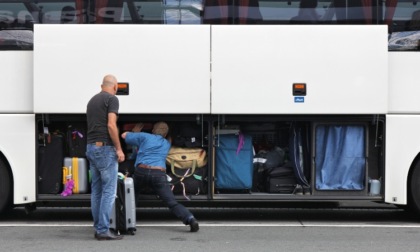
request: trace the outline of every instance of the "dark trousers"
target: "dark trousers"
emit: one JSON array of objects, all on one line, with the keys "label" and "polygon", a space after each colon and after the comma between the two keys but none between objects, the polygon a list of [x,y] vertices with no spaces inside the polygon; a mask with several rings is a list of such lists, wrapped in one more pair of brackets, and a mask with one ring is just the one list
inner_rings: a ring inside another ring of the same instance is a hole
[{"label": "dark trousers", "polygon": [[192,213],[181,204],[177,202],[169,184],[166,174],[163,171],[141,168],[136,168],[133,176],[134,180],[136,195],[140,193],[142,188],[148,187],[154,190],[154,191],[166,205],[167,205],[171,212],[185,224],[189,224],[190,219],[193,218]]}]

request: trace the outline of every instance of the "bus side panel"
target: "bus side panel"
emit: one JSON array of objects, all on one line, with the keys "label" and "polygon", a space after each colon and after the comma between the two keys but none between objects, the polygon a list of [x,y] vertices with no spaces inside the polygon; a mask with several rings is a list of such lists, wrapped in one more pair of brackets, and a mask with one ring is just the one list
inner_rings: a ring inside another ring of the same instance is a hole
[{"label": "bus side panel", "polygon": [[[299,26],[276,26],[272,25],[262,26],[222,26],[212,26],[212,113],[268,114],[266,113],[302,114],[385,114],[387,110],[388,88],[387,71],[388,67],[387,30],[386,26],[330,26],[326,25],[318,26],[303,25]],[[306,95],[292,95],[292,87],[293,83],[306,83]]]},{"label": "bus side panel", "polygon": [[0,117],[1,132],[0,130],[0,151],[3,153],[10,165],[12,170],[14,183],[14,204],[34,203],[36,199],[36,161],[35,154],[36,148],[35,123],[35,116],[32,114],[2,114]]},{"label": "bus side panel", "polygon": [[420,113],[420,103],[419,94],[420,90],[418,68],[420,60],[420,52],[389,52],[389,93],[392,94],[389,98],[389,113]]},{"label": "bus side panel", "polygon": [[400,204],[407,204],[407,181],[409,169],[414,159],[420,151],[420,134],[413,134],[419,131],[420,119],[420,115],[387,115],[386,120],[386,145],[385,160],[386,164],[385,171],[385,201],[389,203]]},{"label": "bus side panel", "polygon": [[206,25],[176,26],[152,25],[35,25],[34,62],[34,109],[36,113],[85,113],[87,103],[91,96],[99,92],[102,79],[105,74],[114,74],[120,82],[129,82],[129,95],[120,95],[120,113],[210,113],[210,26]]},{"label": "bus side panel", "polygon": [[33,113],[33,92],[32,77],[33,67],[32,63],[33,57],[33,52],[29,51],[0,51],[0,67],[1,71],[0,78],[0,82],[2,85],[2,90],[0,93],[0,113]]}]

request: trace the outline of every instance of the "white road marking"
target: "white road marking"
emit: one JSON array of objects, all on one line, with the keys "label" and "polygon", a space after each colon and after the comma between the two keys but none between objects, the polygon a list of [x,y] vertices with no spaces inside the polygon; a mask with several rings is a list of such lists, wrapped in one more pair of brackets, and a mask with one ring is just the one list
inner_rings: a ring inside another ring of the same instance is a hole
[{"label": "white road marking", "polygon": [[[420,223],[419,225],[407,224],[408,225],[400,224],[292,224],[288,223],[284,224],[280,223],[206,223],[200,222],[200,227],[326,227],[349,228],[420,228]],[[55,224],[35,223],[31,224],[25,223],[0,223],[0,227],[92,227],[92,223],[86,224]],[[136,227],[169,227],[184,226],[180,223],[148,223],[146,224],[137,224]]]}]

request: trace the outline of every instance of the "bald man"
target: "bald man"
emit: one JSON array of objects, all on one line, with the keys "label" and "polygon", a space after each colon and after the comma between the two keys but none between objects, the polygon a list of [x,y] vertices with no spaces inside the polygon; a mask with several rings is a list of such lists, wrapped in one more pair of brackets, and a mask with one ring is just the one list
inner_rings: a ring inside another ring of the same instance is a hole
[{"label": "bald man", "polygon": [[119,101],[116,95],[118,88],[118,83],[116,77],[112,75],[106,75],[103,79],[100,92],[92,97],[87,105],[87,150],[86,154],[89,161],[92,179],[91,188],[91,209],[94,223],[95,233],[94,237],[98,240],[119,240],[124,237],[116,234],[109,230],[110,225],[109,221],[116,194],[117,184],[118,162],[123,162],[125,158],[119,139],[119,134],[117,126],[117,122],[119,107]]}]

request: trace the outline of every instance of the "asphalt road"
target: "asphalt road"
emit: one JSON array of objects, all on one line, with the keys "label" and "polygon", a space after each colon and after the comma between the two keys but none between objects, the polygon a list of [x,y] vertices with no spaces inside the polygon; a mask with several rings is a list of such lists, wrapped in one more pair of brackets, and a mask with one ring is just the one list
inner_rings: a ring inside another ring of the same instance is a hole
[{"label": "asphalt road", "polygon": [[137,231],[135,235],[126,235],[122,241],[96,241],[93,237],[92,223],[89,208],[39,208],[28,215],[23,208],[17,208],[6,215],[0,216],[0,251],[167,251],[238,251],[242,252],[249,251],[354,251],[420,251],[420,219],[394,206],[372,204],[367,206],[343,203],[339,209],[326,207],[310,208],[286,207],[272,208],[190,208],[200,223],[200,232],[190,234],[189,228],[181,223],[164,208],[137,208]]}]

